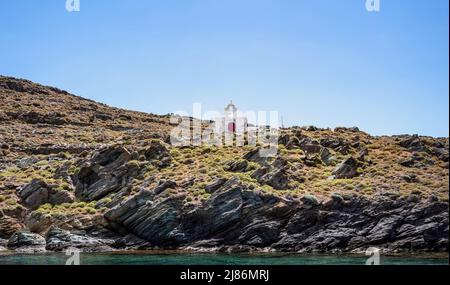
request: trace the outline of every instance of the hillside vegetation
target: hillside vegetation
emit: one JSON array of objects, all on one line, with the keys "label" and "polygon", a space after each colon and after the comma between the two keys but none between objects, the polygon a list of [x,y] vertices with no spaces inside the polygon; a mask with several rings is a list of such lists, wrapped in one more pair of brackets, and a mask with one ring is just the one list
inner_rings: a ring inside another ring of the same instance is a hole
[{"label": "hillside vegetation", "polygon": [[[118,109],[73,95],[61,90],[24,80],[0,76],[0,238],[9,239],[14,232],[24,228],[45,235],[53,225],[68,230],[78,230],[123,233],[125,228],[142,239],[156,243],[154,233],[148,234],[148,223],[145,230],[128,225],[119,209],[134,198],[139,199],[151,192],[153,203],[176,200],[176,206],[186,213],[208,206],[225,186],[237,184],[240,188],[263,197],[272,197],[280,202],[272,207],[271,211],[278,209],[286,215],[283,207],[294,208],[304,204],[318,205],[340,200],[351,200],[353,196],[373,202],[380,197],[418,203],[422,201],[448,203],[449,183],[449,138],[436,138],[411,135],[387,136],[372,136],[356,128],[321,129],[312,126],[281,129],[278,156],[268,159],[258,156],[259,146],[227,147],[208,146],[174,147],[169,144],[169,133],[174,126],[169,123],[170,117]],[[197,235],[185,230],[184,235]],[[160,238],[168,239],[161,232]],[[168,215],[166,210],[161,215]]]}]

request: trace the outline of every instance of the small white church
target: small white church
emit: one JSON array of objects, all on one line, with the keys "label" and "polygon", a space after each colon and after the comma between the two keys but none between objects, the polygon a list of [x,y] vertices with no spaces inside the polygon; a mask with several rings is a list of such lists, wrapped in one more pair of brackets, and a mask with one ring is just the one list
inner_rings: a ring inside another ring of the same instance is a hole
[{"label": "small white church", "polygon": [[244,134],[247,130],[248,126],[248,122],[246,117],[241,115],[236,106],[235,106],[232,101],[225,107],[224,112],[224,116],[219,118],[215,118],[215,132],[219,134],[227,133]]}]

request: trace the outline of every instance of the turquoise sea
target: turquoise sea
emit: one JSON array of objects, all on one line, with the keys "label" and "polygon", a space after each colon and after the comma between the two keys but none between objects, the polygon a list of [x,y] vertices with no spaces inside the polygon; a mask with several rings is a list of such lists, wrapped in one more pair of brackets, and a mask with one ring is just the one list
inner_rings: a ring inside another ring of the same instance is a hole
[{"label": "turquoise sea", "polygon": [[[80,253],[80,265],[364,265],[367,258],[365,255],[309,255],[288,253],[246,254],[199,253],[160,252],[139,251],[135,252],[97,253]],[[69,257],[62,253],[34,254],[21,254],[4,252],[0,254],[0,265],[64,265]],[[419,255],[397,256],[381,256],[380,261],[380,265],[448,265],[449,261],[448,254],[440,254],[438,255]]]}]

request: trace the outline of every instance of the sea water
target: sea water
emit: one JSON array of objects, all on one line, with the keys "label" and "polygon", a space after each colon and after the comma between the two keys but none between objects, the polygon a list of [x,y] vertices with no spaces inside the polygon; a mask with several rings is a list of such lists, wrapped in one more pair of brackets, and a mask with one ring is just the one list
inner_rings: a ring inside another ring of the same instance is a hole
[{"label": "sea water", "polygon": [[[80,264],[83,265],[364,265],[367,259],[366,255],[311,255],[287,253],[249,254],[196,253],[165,253],[143,252],[134,252],[98,253],[80,253]],[[32,254],[21,254],[4,252],[0,254],[0,264],[23,265],[64,265],[69,257],[62,253]],[[448,265],[449,261],[448,254],[441,255],[416,256],[418,255],[396,256],[380,256],[380,265]]]}]

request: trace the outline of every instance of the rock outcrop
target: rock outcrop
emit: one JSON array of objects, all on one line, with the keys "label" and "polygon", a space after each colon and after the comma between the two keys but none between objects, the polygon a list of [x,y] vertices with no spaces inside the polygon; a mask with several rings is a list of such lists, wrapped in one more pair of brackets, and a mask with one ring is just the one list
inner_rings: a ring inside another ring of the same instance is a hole
[{"label": "rock outcrop", "polygon": [[280,190],[284,190],[288,188],[288,176],[287,174],[288,170],[288,166],[286,161],[282,159],[277,159],[270,164],[268,163],[264,164],[260,169],[255,170],[251,177],[255,178],[259,183],[269,185],[275,189]]},{"label": "rock outcrop", "polygon": [[7,246],[8,249],[12,249],[17,250],[29,252],[39,252],[45,250],[45,243],[46,243],[44,238],[38,234],[33,233],[24,231],[20,231],[13,234],[8,241]]},{"label": "rock outcrop", "polygon": [[90,201],[99,199],[110,193],[119,191],[128,185],[133,176],[137,173],[138,169],[135,164],[127,164],[131,159],[131,153],[123,147],[117,146],[119,147],[108,147],[94,154],[92,158],[83,165],[75,176],[76,196],[85,201]]},{"label": "rock outcrop", "polygon": [[360,166],[360,162],[355,159],[356,158],[350,157],[340,163],[335,169],[332,174],[333,174],[332,178],[338,178],[336,179],[347,178],[352,178],[358,175],[358,167]]},{"label": "rock outcrop", "polygon": [[304,196],[300,201],[283,199],[257,191],[247,189],[235,177],[226,182],[216,190],[208,200],[198,207],[192,209],[182,208],[183,194],[160,200],[154,198],[158,196],[153,191],[143,191],[121,204],[108,211],[105,215],[111,227],[124,234],[133,234],[149,242],[151,246],[168,248],[201,246],[218,248],[240,246],[248,250],[269,247],[284,251],[327,252],[332,251],[363,251],[370,246],[378,246],[387,251],[444,251],[448,250],[448,203],[436,202],[421,202],[380,196],[375,200],[370,200],[361,196],[345,197],[334,194],[330,200],[322,203],[313,196]]},{"label": "rock outcrop", "polygon": [[53,205],[57,205],[65,203],[72,203],[74,200],[74,196],[71,192],[64,190],[57,189],[49,185],[41,179],[33,179],[31,182],[19,190],[19,196],[23,199],[24,204],[32,209],[37,209],[41,205],[48,203]]},{"label": "rock outcrop", "polygon": [[90,237],[85,234],[80,234],[72,233],[68,231],[62,230],[56,227],[52,227],[48,232],[46,236],[45,246],[46,250],[55,251],[61,251],[70,248],[76,248],[81,250],[84,252],[106,252],[111,251],[114,249],[110,246],[114,244],[114,240],[101,239]]}]

